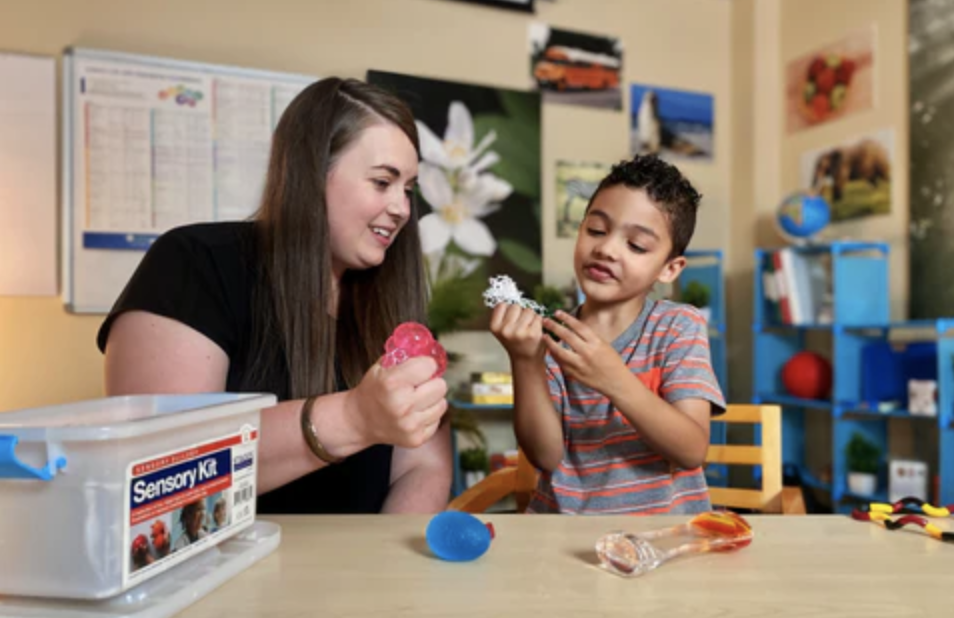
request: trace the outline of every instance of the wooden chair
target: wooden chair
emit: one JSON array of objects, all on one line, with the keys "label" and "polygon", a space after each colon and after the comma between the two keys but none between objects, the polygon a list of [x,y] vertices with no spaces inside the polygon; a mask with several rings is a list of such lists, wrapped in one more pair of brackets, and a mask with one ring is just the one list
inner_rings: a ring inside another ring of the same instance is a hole
[{"label": "wooden chair", "polygon": [[806,513],[800,487],[783,487],[782,463],[781,408],[776,405],[739,405],[728,405],[725,414],[713,418],[712,422],[761,425],[761,445],[710,445],[706,459],[707,464],[761,466],[761,489],[748,489],[725,487],[709,487],[710,497],[713,506],[734,509],[751,509],[766,513]]},{"label": "wooden chair", "polygon": [[[781,457],[781,410],[778,406],[734,404],[728,406],[725,414],[713,418],[712,422],[761,424],[762,446],[746,445],[711,445],[707,454],[706,462],[730,465],[762,465],[762,489],[749,489],[710,487],[712,506],[753,509],[768,513],[804,513],[805,509],[799,488],[783,488]],[[537,483],[538,472],[520,451],[517,465],[498,470],[468,489],[450,502],[448,509],[480,514],[510,495],[515,495],[517,512],[524,513]]]}]

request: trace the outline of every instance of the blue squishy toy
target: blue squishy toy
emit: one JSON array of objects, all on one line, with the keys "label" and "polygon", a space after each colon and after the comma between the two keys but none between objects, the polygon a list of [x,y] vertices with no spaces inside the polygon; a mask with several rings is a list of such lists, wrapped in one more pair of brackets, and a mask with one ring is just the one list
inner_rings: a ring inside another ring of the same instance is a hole
[{"label": "blue squishy toy", "polygon": [[487,551],[494,536],[494,530],[492,524],[485,524],[479,519],[470,514],[458,511],[445,511],[438,514],[431,519],[426,531],[426,538],[429,548],[437,557],[447,561],[458,562],[475,560]]}]

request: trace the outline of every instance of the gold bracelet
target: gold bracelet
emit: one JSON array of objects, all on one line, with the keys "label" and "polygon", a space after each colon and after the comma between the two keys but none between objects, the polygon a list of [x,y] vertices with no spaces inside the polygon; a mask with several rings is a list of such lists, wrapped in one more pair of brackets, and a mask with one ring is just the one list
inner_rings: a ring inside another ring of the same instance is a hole
[{"label": "gold bracelet", "polygon": [[302,407],[300,419],[303,437],[311,452],[320,459],[329,464],[334,464],[339,463],[345,459],[332,456],[319,441],[316,431],[310,419],[311,411],[317,397],[313,396],[307,399]]}]

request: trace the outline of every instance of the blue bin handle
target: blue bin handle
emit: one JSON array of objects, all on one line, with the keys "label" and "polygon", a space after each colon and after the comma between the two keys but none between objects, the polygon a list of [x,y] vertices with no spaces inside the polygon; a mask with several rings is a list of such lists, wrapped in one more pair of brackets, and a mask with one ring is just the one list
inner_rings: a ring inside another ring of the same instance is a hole
[{"label": "blue bin handle", "polygon": [[16,456],[14,451],[18,440],[18,436],[0,435],[0,479],[37,479],[49,482],[61,468],[65,467],[67,461],[65,457],[59,457],[54,461],[50,461],[42,468],[36,468],[20,461]]}]

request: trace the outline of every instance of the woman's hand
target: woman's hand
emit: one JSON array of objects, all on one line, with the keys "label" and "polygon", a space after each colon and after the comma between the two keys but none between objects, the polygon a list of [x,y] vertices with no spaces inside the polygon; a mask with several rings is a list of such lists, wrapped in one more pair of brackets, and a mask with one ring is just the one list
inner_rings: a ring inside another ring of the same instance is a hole
[{"label": "woman's hand", "polygon": [[514,361],[522,361],[542,359],[545,353],[542,317],[531,309],[522,307],[514,304],[500,303],[493,309],[489,328],[494,335],[501,343]]},{"label": "woman's hand", "polygon": [[432,378],[437,369],[437,363],[431,357],[414,357],[396,366],[385,369],[378,362],[368,370],[361,381],[348,395],[346,418],[356,423],[356,431],[364,437],[368,444],[388,444],[408,448],[416,448],[424,444],[434,435],[447,408],[447,385],[443,378]]}]

